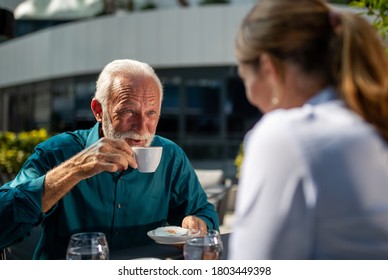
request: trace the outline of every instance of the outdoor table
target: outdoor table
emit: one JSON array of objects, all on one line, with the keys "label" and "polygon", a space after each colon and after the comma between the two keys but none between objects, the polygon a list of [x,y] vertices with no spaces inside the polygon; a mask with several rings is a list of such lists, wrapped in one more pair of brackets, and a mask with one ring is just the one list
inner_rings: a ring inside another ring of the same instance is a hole
[{"label": "outdoor table", "polygon": [[[173,245],[158,244],[157,242],[151,244],[143,246],[118,250],[110,251],[110,260],[125,260],[143,258],[153,258],[166,259],[183,260],[183,244],[180,247]],[[223,242],[223,251],[221,259],[226,259],[228,251],[228,244],[230,233],[221,234],[221,238]]]}]

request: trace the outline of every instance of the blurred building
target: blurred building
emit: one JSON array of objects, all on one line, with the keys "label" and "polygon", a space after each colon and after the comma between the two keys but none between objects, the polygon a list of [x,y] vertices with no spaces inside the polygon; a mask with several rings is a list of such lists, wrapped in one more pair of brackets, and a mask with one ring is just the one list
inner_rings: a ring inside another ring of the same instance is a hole
[{"label": "blurred building", "polygon": [[[232,1],[228,4],[200,5],[200,1],[171,1],[167,0],[153,1],[67,1],[79,6],[66,5],[64,0],[40,0],[16,1],[8,0],[8,7],[0,6],[10,16],[8,20],[13,25],[4,32],[2,13],[1,24],[4,35],[0,45],[0,131],[19,131],[45,127],[55,132],[91,127],[95,121],[90,108],[90,101],[94,93],[96,77],[106,63],[119,58],[132,58],[146,62],[153,66],[163,82],[165,92],[161,117],[157,133],[173,140],[183,147],[196,168],[222,168],[228,176],[234,176],[235,170],[233,162],[246,131],[260,118],[261,114],[246,101],[244,88],[236,72],[236,64],[233,51],[235,34],[242,18],[255,1]],[[85,2],[92,4],[89,11],[79,11],[88,8]],[[154,6],[145,6],[154,1]]]}]

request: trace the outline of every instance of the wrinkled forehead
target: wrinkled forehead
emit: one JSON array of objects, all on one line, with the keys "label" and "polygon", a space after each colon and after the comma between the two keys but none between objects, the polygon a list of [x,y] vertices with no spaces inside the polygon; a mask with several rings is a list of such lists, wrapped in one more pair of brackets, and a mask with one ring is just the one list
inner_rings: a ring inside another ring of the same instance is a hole
[{"label": "wrinkled forehead", "polygon": [[158,84],[152,76],[146,76],[141,76],[132,77],[122,76],[117,76],[113,79],[110,90],[110,99],[114,104],[119,100],[125,99],[129,100],[131,99],[140,101],[153,102],[153,103],[157,102],[159,106],[161,102],[161,95],[160,88]]}]

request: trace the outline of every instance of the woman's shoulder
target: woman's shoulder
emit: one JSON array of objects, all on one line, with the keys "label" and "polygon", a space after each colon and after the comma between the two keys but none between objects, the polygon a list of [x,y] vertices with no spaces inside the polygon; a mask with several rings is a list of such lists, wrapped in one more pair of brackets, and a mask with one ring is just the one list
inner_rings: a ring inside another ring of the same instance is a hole
[{"label": "woman's shoulder", "polygon": [[306,135],[311,134],[313,135],[322,133],[326,134],[337,133],[355,126],[356,125],[365,125],[362,119],[357,115],[346,107],[346,106],[341,100],[334,100],[317,105],[305,104],[304,106],[290,109],[277,109],[263,116],[254,129],[263,130],[267,133],[274,132],[280,133],[286,131],[289,133]]},{"label": "woman's shoulder", "polygon": [[318,105],[312,105],[308,104],[299,108],[284,110],[284,109],[272,111],[263,117],[256,125],[250,134],[254,142],[260,141],[273,146],[280,145],[294,146],[301,150],[307,151],[312,154],[319,153],[326,153],[328,148],[332,151],[347,150],[356,147],[361,147],[366,148],[374,143],[378,144],[382,141],[375,128],[365,121],[355,113],[347,108],[344,103],[338,100]]}]

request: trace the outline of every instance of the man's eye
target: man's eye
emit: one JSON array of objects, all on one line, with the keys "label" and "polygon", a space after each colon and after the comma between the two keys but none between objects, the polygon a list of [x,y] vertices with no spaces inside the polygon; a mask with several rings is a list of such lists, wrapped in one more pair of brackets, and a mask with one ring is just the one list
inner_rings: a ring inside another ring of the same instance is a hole
[{"label": "man's eye", "polygon": [[130,116],[134,115],[133,111],[129,110],[122,110],[124,111],[120,111],[119,114],[121,116]]},{"label": "man's eye", "polygon": [[155,111],[151,111],[146,114],[150,117],[154,117],[157,116],[157,112]]}]

